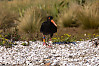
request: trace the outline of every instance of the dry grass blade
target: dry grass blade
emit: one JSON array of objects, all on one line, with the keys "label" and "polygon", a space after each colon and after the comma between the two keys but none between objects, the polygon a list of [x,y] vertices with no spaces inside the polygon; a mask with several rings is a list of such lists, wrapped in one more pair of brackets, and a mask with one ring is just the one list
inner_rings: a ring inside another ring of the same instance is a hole
[{"label": "dry grass blade", "polygon": [[[76,14],[75,14],[78,7],[78,4],[76,3],[71,3],[69,8],[65,9],[64,12],[59,15],[58,25],[62,27],[75,27],[79,26],[79,23],[76,22]],[[72,4],[72,5],[71,6],[71,4]]]},{"label": "dry grass blade", "polygon": [[[18,27],[20,31],[22,31],[28,33],[33,33],[38,31],[41,23],[40,24],[41,17],[39,12],[37,12],[37,10],[33,8],[30,8],[25,12],[24,17],[20,18],[21,23],[20,23]],[[39,14],[39,15],[38,16],[38,14]]]},{"label": "dry grass blade", "polygon": [[80,8],[77,13],[77,18],[83,25],[83,27],[87,29],[92,28],[93,29],[94,28],[98,28],[99,26],[99,4],[97,3],[93,3],[92,5],[88,5],[88,4],[83,7]]}]

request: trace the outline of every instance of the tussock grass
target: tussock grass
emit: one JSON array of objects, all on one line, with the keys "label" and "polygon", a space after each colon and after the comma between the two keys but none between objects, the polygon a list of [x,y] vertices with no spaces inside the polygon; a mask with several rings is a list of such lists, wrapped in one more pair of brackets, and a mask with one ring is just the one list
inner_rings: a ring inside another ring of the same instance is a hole
[{"label": "tussock grass", "polygon": [[15,20],[17,20],[18,16],[18,14],[17,14],[13,11],[10,10],[10,8],[5,8],[5,6],[2,4],[6,4],[4,3],[0,3],[0,5],[3,5],[4,6],[0,6],[0,29],[3,29],[4,33],[8,28],[9,30],[11,27],[15,27]]},{"label": "tussock grass", "polygon": [[[76,27],[83,26],[84,28],[91,29],[97,29],[99,26],[99,1],[97,0],[85,0],[85,2],[81,2],[84,0],[15,0],[9,1],[5,0],[7,1],[0,1],[0,25],[3,24],[0,28],[6,29],[12,27],[13,27],[14,23],[18,24],[18,26],[16,25],[18,28],[20,32],[18,33],[26,33],[30,35],[31,37],[33,33],[34,34],[39,33],[39,29],[41,25],[42,22],[45,21],[47,16],[52,16],[54,17],[54,21],[60,26],[62,26],[59,28],[64,27]],[[6,15],[6,20],[5,18]]]},{"label": "tussock grass", "polygon": [[86,1],[86,5],[85,3],[83,6],[78,4],[74,2],[69,4],[69,8],[65,9],[64,10],[63,12],[59,14],[58,25],[62,27],[74,27],[83,26],[83,28],[88,29],[97,29],[99,26],[99,2],[97,1],[91,2],[93,1],[88,2],[90,1]]},{"label": "tussock grass", "polygon": [[54,17],[54,20],[57,21],[57,17],[60,12],[61,12],[66,8],[67,8],[68,3],[67,5],[68,1],[66,0],[36,0],[34,4],[36,5],[33,5],[38,7],[38,8],[43,10],[44,12],[43,13],[47,14],[44,16],[49,16],[49,15]]},{"label": "tussock grass", "polygon": [[59,17],[58,21],[58,25],[62,27],[78,27],[79,26],[79,22],[78,24],[76,17],[76,14],[75,14],[78,7],[78,4],[76,3],[71,3],[68,9],[67,7],[64,11],[64,12],[61,13],[58,17]]},{"label": "tussock grass", "polygon": [[28,34],[31,34],[39,31],[39,30],[41,23],[40,21],[41,19],[40,11],[38,9],[34,8],[30,7],[32,8],[27,9],[27,10],[24,15],[24,16],[20,18],[20,22],[21,21],[18,26],[18,28],[21,32],[25,33],[24,32]]},{"label": "tussock grass", "polygon": [[77,10],[79,11],[75,13],[77,13],[77,19],[82,23],[83,27],[83,28],[88,29],[97,29],[99,26],[99,2],[94,2],[94,3],[90,5],[87,4],[83,7],[81,7]]}]

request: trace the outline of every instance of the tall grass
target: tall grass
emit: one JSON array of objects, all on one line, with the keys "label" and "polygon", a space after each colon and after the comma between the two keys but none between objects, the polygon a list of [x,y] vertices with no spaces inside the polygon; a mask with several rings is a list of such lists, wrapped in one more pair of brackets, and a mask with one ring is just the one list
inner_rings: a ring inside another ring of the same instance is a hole
[{"label": "tall grass", "polygon": [[64,12],[60,13],[58,17],[58,25],[62,27],[78,27],[79,26],[79,22],[77,22],[76,15],[77,14],[75,14],[78,7],[78,4],[76,2],[74,3],[71,2],[69,6],[69,8],[64,9]]},{"label": "tall grass", "polygon": [[[14,11],[10,10],[9,6],[8,8],[5,7],[6,3],[5,2],[1,2],[0,5],[0,29],[3,29],[4,33],[7,29],[11,29],[10,28],[15,26],[15,20],[17,20],[18,16]],[[4,6],[4,4],[5,4],[5,5]]]},{"label": "tall grass", "polygon": [[83,28],[88,29],[97,29],[99,26],[99,2],[98,1],[91,4],[87,4],[83,7],[81,7],[77,10],[79,11],[75,13],[77,13],[77,19],[82,23],[83,27]]},{"label": "tall grass", "polygon": [[62,12],[66,7],[67,9],[68,4],[67,6],[67,0],[36,0],[34,4],[40,9],[42,9],[46,14],[46,16],[50,16],[49,15],[54,17],[54,20],[57,21],[57,17],[60,12]]},{"label": "tall grass", "polygon": [[83,26],[83,28],[88,29],[97,29],[99,26],[99,1],[95,0],[97,1],[91,2],[93,1],[86,1],[86,2],[83,6],[78,4],[74,2],[69,4],[69,8],[65,9],[64,10],[62,13],[60,13],[58,17],[59,17],[58,20],[58,25],[60,25],[62,27],[74,27]]},{"label": "tall grass", "polygon": [[[18,28],[21,32],[22,33],[26,33],[31,35],[35,33],[39,33],[39,29],[42,22],[45,21],[47,16],[53,16],[55,21],[59,25],[62,27],[77,27],[83,25],[83,27],[88,29],[92,28],[96,28],[95,29],[99,27],[99,1],[97,0],[84,0],[85,1],[83,4],[83,0],[17,0],[7,1],[8,0],[4,1],[0,1],[0,23],[0,27],[6,29],[4,28],[8,28],[13,27],[12,23],[13,25],[16,21],[18,24]],[[21,22],[19,22],[15,20],[19,20]],[[77,3],[78,2],[80,2],[80,4]],[[2,24],[4,25],[1,26],[1,24]],[[75,4],[75,1],[77,2]],[[6,19],[5,17],[6,15]]]},{"label": "tall grass", "polygon": [[15,13],[19,14],[20,18],[21,17],[24,15],[24,11],[31,7],[32,5],[33,7],[33,3],[32,2],[34,1],[28,0],[15,0],[11,1],[8,1],[7,5],[8,3],[8,8],[9,6],[11,10],[17,12]]},{"label": "tall grass", "polygon": [[33,8],[32,7],[28,9],[27,10],[24,15],[24,16],[20,18],[20,22],[21,21],[18,26],[19,31],[21,31],[21,33],[26,33],[30,35],[31,36],[33,36],[33,33],[37,32],[35,33],[39,32],[39,29],[41,24],[40,20],[41,22],[41,15],[39,9]]}]

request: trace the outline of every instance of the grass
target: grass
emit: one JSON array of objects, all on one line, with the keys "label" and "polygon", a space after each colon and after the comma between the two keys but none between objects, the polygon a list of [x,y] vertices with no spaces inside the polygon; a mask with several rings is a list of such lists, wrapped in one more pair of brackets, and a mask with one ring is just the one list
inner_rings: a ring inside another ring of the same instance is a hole
[{"label": "grass", "polygon": [[32,8],[30,8],[25,12],[24,16],[20,18],[20,23],[18,24],[18,28],[20,32],[21,30],[21,33],[26,33],[31,37],[33,37],[33,33],[38,33],[40,28],[41,22],[40,23],[41,19],[41,15],[39,10],[37,9],[35,9],[31,7]]},{"label": "grass", "polygon": [[[71,37],[75,36],[77,40],[85,38],[88,38],[83,34],[87,34],[89,33],[98,35],[99,31],[94,29],[97,29],[99,28],[99,10],[99,1],[97,0],[92,1],[92,0],[85,1],[85,3],[81,2],[84,0],[20,0],[15,0],[11,1],[0,1],[0,28],[1,28],[0,30],[4,29],[3,33],[5,30],[7,34],[8,33],[11,31],[12,31],[12,33],[14,28],[18,28],[18,35],[19,33],[22,39],[20,40],[25,40],[29,37],[30,38],[34,38],[31,40],[41,40],[42,38],[41,34],[42,35],[39,31],[41,23],[45,21],[47,16],[51,15],[52,16],[54,17],[54,21],[58,24],[58,31],[57,33],[59,37],[60,37],[65,34],[67,34],[71,35]],[[82,30],[82,26],[87,29],[92,29],[94,30]],[[76,2],[80,2],[79,4]],[[92,37],[93,36],[89,37],[92,38]],[[89,31],[91,32],[86,32]],[[14,25],[15,23],[15,27]],[[76,27],[78,28],[75,28]],[[95,33],[96,32],[98,33]],[[55,35],[54,36],[55,38]]]},{"label": "grass", "polygon": [[7,39],[4,37],[6,36],[0,35],[0,46],[5,46],[7,48],[11,48],[13,43]]},{"label": "grass", "polygon": [[[99,33],[96,33],[97,29],[90,29],[88,30],[87,29],[86,30],[81,28],[59,28],[57,32],[57,36],[56,35],[55,33],[53,37],[57,37],[58,36],[58,37],[61,37],[62,35],[67,34],[71,35],[71,38],[76,38],[76,40],[80,40],[81,39],[87,40],[88,39],[88,36],[90,36],[90,38],[95,38],[93,36],[94,33],[95,35],[99,35]],[[86,36],[84,34],[86,34]],[[90,35],[89,35],[90,34]]]},{"label": "grass", "polygon": [[79,26],[79,22],[77,22],[76,15],[75,13],[77,9],[78,5],[77,3],[70,3],[70,4],[69,8],[67,8],[63,11],[65,12],[59,13],[61,14],[57,17],[59,17],[58,21],[58,25],[62,27],[78,27]]},{"label": "grass", "polygon": [[98,29],[99,25],[99,18],[98,20],[99,16],[99,8],[98,10],[99,6],[99,2],[95,2],[91,4],[92,5],[87,4],[83,7],[80,7],[78,10],[77,14],[77,18],[81,23],[83,26],[83,28],[88,29]]},{"label": "grass", "polygon": [[71,35],[67,34],[65,34],[60,37],[57,36],[57,37],[52,38],[52,41],[55,42],[72,42],[76,41],[74,37],[71,38]]},{"label": "grass", "polygon": [[22,45],[25,46],[29,46],[25,43],[20,44]]},{"label": "grass", "polygon": [[68,9],[64,9],[64,12],[60,13],[58,21],[59,26],[64,27],[76,27],[83,26],[83,28],[88,29],[98,29],[99,25],[99,18],[98,20],[99,16],[99,8],[98,10],[99,6],[99,1],[94,1],[96,2],[91,2],[91,4],[89,3],[88,5],[88,3],[83,6],[76,3],[77,2],[70,3],[69,8]]}]

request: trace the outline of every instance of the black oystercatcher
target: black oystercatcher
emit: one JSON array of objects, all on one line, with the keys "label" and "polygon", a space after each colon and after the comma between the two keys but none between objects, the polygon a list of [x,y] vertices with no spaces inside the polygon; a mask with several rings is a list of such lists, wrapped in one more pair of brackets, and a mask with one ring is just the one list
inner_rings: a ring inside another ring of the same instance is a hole
[{"label": "black oystercatcher", "polygon": [[50,42],[53,35],[53,33],[57,32],[57,26],[55,22],[53,21],[53,17],[52,16],[48,16],[47,19],[47,21],[43,22],[41,26],[40,31],[41,32],[43,33],[43,45],[46,45],[45,40],[45,35],[50,35],[50,40],[49,38]]}]

